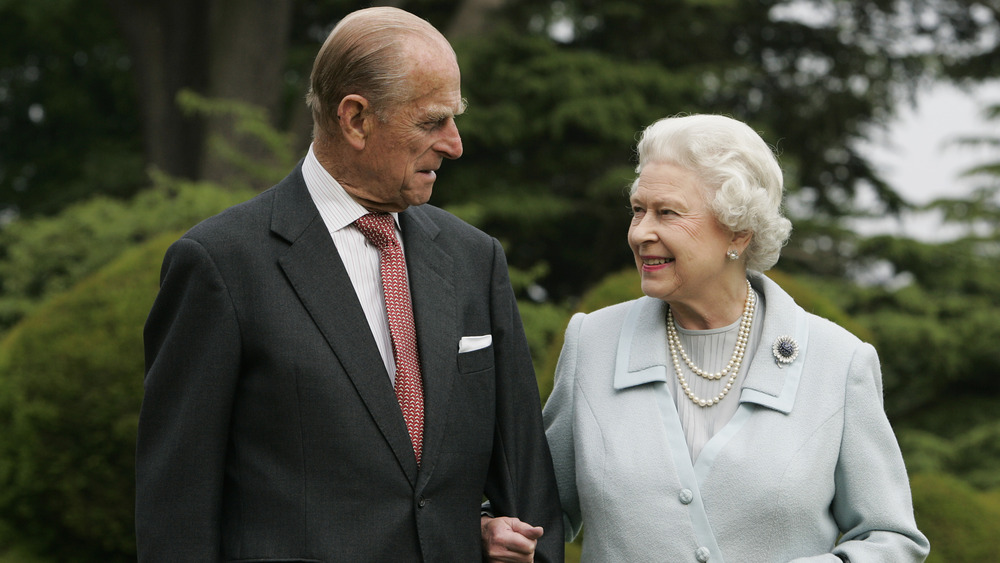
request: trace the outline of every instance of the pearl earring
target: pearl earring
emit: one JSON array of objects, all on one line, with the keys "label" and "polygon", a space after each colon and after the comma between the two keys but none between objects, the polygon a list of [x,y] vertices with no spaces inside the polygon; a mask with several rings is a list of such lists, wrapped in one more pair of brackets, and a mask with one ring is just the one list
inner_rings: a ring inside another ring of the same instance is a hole
[{"label": "pearl earring", "polygon": [[739,253],[738,251],[734,249],[729,249],[726,254],[730,261],[731,260],[737,260],[739,257]]}]

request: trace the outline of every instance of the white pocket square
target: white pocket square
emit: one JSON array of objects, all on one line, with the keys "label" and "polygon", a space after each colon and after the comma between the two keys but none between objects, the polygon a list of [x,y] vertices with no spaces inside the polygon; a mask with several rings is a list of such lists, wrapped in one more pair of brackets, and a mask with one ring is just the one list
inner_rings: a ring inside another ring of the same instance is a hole
[{"label": "white pocket square", "polygon": [[459,353],[465,353],[485,348],[491,345],[492,341],[492,337],[489,333],[485,335],[477,336],[465,336],[460,339],[459,346]]}]

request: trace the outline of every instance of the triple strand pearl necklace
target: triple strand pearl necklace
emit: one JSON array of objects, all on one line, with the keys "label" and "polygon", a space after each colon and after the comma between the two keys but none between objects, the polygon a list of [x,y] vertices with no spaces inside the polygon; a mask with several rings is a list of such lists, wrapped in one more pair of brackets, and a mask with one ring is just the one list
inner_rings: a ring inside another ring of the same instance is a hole
[{"label": "triple strand pearl necklace", "polygon": [[[667,313],[667,331],[669,347],[674,369],[682,390],[692,402],[702,407],[710,407],[716,405],[730,392],[738,375],[745,353],[756,308],[757,297],[747,279],[747,294],[742,315],[737,339],[731,359],[721,371],[714,373],[706,372],[694,364],[684,350],[679,338],[672,312],[669,307]],[[678,356],[679,354],[693,373],[707,380],[719,380],[730,373],[728,381],[719,394],[712,399],[703,399],[696,396],[690,388],[681,370]]]}]

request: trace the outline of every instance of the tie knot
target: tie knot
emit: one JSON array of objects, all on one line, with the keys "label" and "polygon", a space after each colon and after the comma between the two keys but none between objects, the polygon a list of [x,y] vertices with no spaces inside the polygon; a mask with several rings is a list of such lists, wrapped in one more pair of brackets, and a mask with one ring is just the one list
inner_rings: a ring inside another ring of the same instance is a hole
[{"label": "tie knot", "polygon": [[357,219],[354,223],[364,236],[373,244],[381,250],[386,248],[395,247],[398,243],[395,232],[395,223],[394,219],[390,214],[382,212],[369,213]]}]

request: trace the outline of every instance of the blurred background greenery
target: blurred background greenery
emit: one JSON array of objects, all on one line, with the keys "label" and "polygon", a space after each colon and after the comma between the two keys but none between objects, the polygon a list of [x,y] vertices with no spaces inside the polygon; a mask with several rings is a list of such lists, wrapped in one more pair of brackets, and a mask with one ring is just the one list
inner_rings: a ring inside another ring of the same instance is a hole
[{"label": "blurred background greenery", "polygon": [[[795,232],[772,276],[806,308],[836,321],[877,346],[883,363],[886,404],[910,470],[918,522],[932,541],[931,562],[1000,561],[1000,280],[996,264],[1000,248],[1000,138],[968,138],[962,146],[992,147],[994,156],[968,172],[977,188],[921,206],[938,212],[963,235],[935,243],[888,235],[864,236],[849,229],[850,219],[912,212],[906,186],[888,184],[860,147],[931,83],[969,85],[1000,77],[1000,3],[995,0],[774,0],[413,0],[390,2],[427,18],[446,33],[459,54],[469,111],[459,119],[466,155],[445,167],[432,200],[498,237],[506,247],[544,402],[569,315],[634,297],[639,291],[625,239],[627,225],[626,184],[631,180],[637,131],[657,118],[683,112],[720,112],[748,122],[776,145],[786,177]],[[0,404],[0,563],[132,561],[132,459],[142,387],[142,325],[157,288],[159,263],[167,245],[196,222],[271,185],[291,168],[308,145],[310,120],[303,102],[312,56],[338,17],[370,3],[341,0],[103,0],[0,0]],[[998,119],[1000,102],[983,108],[984,119]],[[875,203],[858,204],[861,191],[876,193]]]}]

